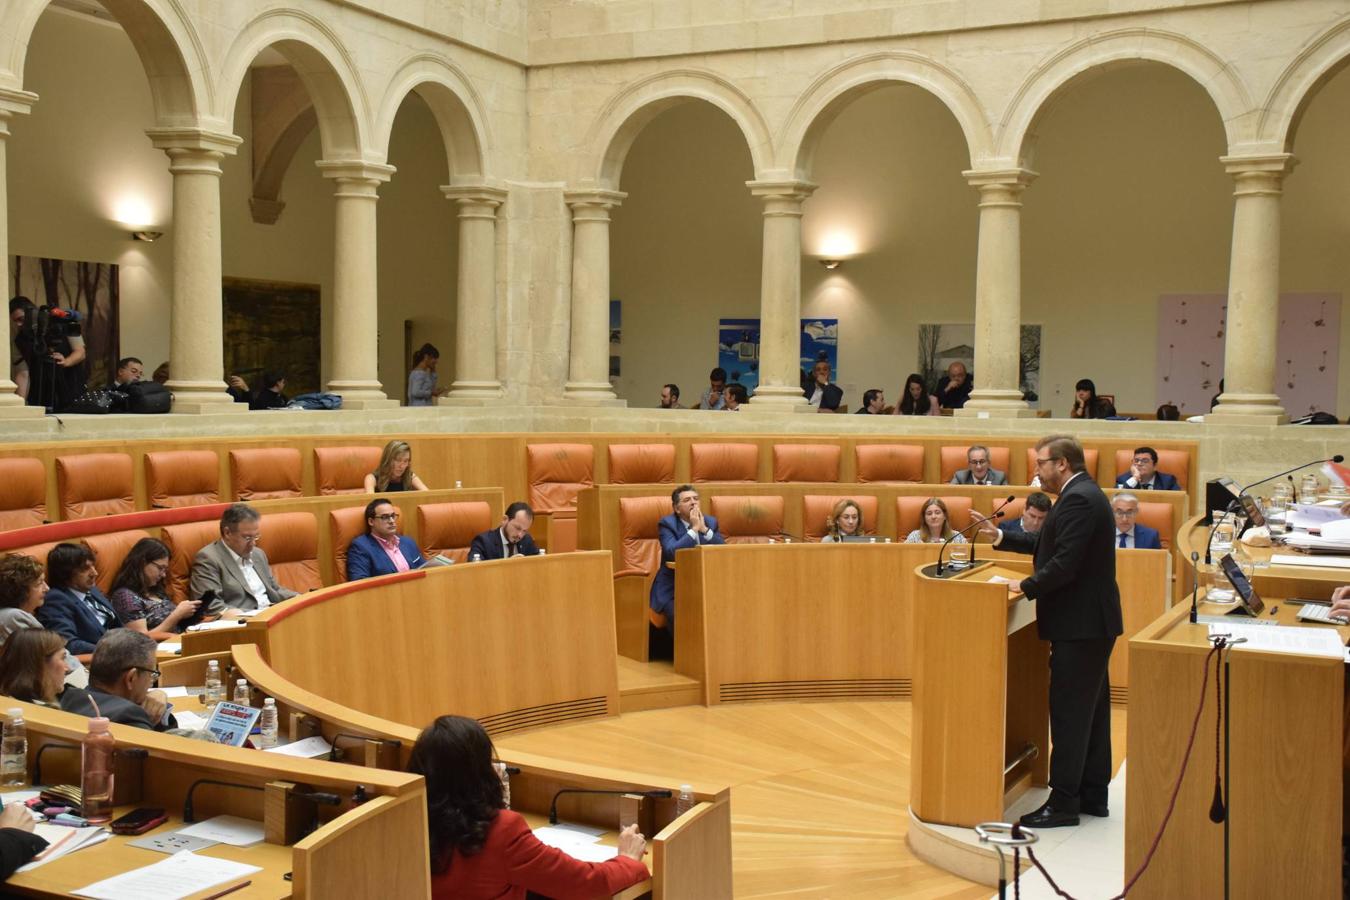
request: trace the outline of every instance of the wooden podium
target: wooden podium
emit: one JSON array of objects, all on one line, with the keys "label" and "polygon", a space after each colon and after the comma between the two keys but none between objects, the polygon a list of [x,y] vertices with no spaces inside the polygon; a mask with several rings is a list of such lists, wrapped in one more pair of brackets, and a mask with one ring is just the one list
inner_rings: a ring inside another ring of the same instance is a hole
[{"label": "wooden podium", "polygon": [[911,758],[911,814],[925,823],[970,827],[982,822],[1004,821],[1007,808],[1028,788],[1047,784],[1049,751],[1048,684],[1048,644],[1036,637],[1034,605],[992,578],[999,576],[1017,582],[1031,573],[1030,561],[983,562],[957,575],[937,578],[929,565],[916,570],[918,589],[914,601],[913,736]]}]

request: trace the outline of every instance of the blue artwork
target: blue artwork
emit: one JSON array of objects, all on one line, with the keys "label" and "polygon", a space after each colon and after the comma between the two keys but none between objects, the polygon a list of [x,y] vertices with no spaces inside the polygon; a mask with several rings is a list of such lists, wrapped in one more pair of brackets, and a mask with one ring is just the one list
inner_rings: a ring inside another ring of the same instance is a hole
[{"label": "blue artwork", "polygon": [[[719,325],[718,352],[718,366],[726,370],[728,383],[741,383],[752,394],[759,382],[760,320],[756,319],[721,319]],[[838,319],[802,319],[801,326],[800,361],[803,379],[812,366],[821,359],[828,360],[835,375],[831,379],[837,381]]]}]

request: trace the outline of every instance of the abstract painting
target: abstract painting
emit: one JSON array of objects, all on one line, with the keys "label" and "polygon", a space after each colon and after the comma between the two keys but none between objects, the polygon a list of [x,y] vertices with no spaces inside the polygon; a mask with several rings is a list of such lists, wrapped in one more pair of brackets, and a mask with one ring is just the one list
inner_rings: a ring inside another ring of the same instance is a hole
[{"label": "abstract painting", "polygon": [[111,382],[120,353],[119,338],[119,270],[117,264],[14,256],[10,258],[10,296],[26,296],[37,306],[55,306],[77,312],[86,350],[87,370],[86,383],[92,386],[102,386]]},{"label": "abstract painting", "polygon": [[320,287],[312,285],[228,278],[224,280],[224,348],[226,375],[240,375],[252,390],[260,388],[263,371],[280,370],[286,373],[285,395],[291,397],[320,390]]}]

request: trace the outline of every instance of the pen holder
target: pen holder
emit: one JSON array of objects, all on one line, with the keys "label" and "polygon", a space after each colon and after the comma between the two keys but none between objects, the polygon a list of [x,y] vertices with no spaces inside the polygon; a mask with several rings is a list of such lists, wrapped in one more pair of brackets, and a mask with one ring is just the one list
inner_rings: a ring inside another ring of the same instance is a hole
[{"label": "pen holder", "polygon": [[315,813],[315,803],[293,793],[297,786],[293,782],[268,782],[264,788],[264,820],[265,842],[288,846],[304,837],[306,825],[313,820]]}]

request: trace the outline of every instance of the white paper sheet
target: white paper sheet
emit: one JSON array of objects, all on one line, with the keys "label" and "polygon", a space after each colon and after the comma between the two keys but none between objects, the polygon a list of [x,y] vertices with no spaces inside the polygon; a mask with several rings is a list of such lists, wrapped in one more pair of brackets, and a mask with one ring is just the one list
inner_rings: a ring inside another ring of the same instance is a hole
[{"label": "white paper sheet", "polygon": [[169,698],[183,698],[191,696],[188,686],[170,686],[157,688]]},{"label": "white paper sheet", "polygon": [[542,842],[548,845],[561,848],[568,844],[589,844],[598,841],[603,831],[596,828],[577,825],[562,824],[556,825],[544,826],[534,830],[534,834]]},{"label": "white paper sheet", "polygon": [[77,828],[47,824],[43,822],[35,825],[34,832],[39,836],[48,841],[48,846],[29,863],[21,867],[18,871],[29,871],[75,851],[101,843],[110,837],[110,833],[102,827],[96,826]]},{"label": "white paper sheet", "polygon": [[99,900],[177,900],[222,884],[246,877],[262,870],[258,867],[233,861],[197,855],[186,850],[160,861],[92,884],[73,892],[77,896]]},{"label": "white paper sheet", "polygon": [[1235,651],[1252,650],[1334,658],[1344,658],[1345,646],[1335,630],[1290,626],[1273,626],[1257,627],[1239,624],[1209,624],[1209,634],[1229,634],[1235,637],[1246,638],[1246,642],[1235,646]]},{"label": "white paper sheet", "polygon": [[181,655],[182,646],[180,642],[160,642],[157,647],[157,652],[161,654]]},{"label": "white paper sheet", "polygon": [[283,755],[304,758],[315,758],[328,756],[332,751],[332,746],[321,736],[313,736],[302,740],[269,748],[265,751]]},{"label": "white paper sheet", "polygon": [[1342,518],[1338,506],[1328,507],[1310,504],[1298,504],[1285,516],[1290,527],[1301,528],[1321,527],[1328,523]]},{"label": "white paper sheet", "polygon": [[1272,565],[1283,565],[1313,567],[1340,568],[1350,568],[1350,557],[1314,556],[1309,556],[1293,554],[1273,554],[1270,561]]},{"label": "white paper sheet", "polygon": [[264,839],[265,834],[262,822],[229,815],[220,815],[179,829],[178,833],[242,847],[258,843]]},{"label": "white paper sheet", "polygon": [[180,729],[195,731],[200,731],[205,725],[208,719],[190,711],[175,711],[174,715]]},{"label": "white paper sheet", "polygon": [[200,623],[195,625],[189,626],[186,630],[190,632],[196,632],[222,630],[233,628],[242,627],[245,623],[236,619],[221,619],[213,621]]}]

